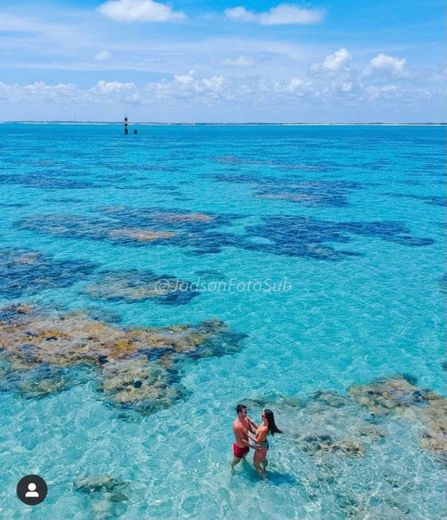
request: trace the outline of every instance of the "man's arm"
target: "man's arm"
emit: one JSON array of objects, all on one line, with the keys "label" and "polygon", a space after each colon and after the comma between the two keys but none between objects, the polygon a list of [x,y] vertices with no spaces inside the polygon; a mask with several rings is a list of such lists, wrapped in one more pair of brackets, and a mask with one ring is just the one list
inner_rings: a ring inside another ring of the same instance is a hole
[{"label": "man's arm", "polygon": [[255,433],[254,430],[257,430],[259,426],[258,425],[257,423],[252,420],[252,419],[247,416],[247,419],[250,425],[251,432],[254,433]]},{"label": "man's arm", "polygon": [[256,443],[259,443],[262,435],[258,432],[254,435],[250,433],[248,435],[251,440]]}]

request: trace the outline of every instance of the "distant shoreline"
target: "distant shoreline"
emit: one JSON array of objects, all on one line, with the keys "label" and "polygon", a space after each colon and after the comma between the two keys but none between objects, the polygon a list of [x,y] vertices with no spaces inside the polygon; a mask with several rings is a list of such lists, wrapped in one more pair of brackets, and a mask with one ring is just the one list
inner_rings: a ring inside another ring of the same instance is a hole
[{"label": "distant shoreline", "polygon": [[[276,123],[256,122],[233,123],[231,122],[218,123],[212,122],[151,122],[131,121],[128,123],[132,126],[224,126],[447,126],[447,122],[413,122],[409,123],[395,122],[391,123],[377,122],[360,123],[344,122],[329,123],[325,122],[311,123],[306,123],[302,122],[292,123],[274,122]],[[0,124],[23,124],[48,125],[52,124],[57,125],[122,125],[124,121],[34,121],[0,121]]]}]

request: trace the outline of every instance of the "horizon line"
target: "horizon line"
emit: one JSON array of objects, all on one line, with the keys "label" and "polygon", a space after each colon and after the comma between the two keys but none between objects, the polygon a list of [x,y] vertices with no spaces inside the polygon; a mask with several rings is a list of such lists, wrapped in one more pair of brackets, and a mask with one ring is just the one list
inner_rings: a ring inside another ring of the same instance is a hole
[{"label": "horizon line", "polygon": [[[248,126],[252,125],[291,126],[384,126],[446,126],[447,122],[433,122],[429,121],[411,122],[384,122],[380,121],[360,122],[341,121],[337,122],[264,122],[260,121],[232,122],[219,122],[199,121],[179,122],[157,121],[130,121],[128,125],[159,126],[222,126]],[[113,125],[117,124],[121,125],[125,124],[123,120],[110,120],[106,121],[94,120],[1,120],[0,124],[82,124]]]}]

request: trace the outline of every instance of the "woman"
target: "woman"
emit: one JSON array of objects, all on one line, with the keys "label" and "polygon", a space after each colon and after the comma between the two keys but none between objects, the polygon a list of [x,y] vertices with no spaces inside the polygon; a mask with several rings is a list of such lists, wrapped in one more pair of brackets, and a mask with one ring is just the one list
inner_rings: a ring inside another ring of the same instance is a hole
[{"label": "woman", "polygon": [[269,447],[269,445],[267,437],[269,433],[273,435],[276,433],[283,433],[276,425],[273,412],[266,408],[261,415],[262,423],[257,430],[255,435],[248,433],[249,437],[256,443],[251,446],[255,451],[253,461],[256,470],[263,480],[266,478],[265,473],[265,469],[268,463],[266,458]]}]

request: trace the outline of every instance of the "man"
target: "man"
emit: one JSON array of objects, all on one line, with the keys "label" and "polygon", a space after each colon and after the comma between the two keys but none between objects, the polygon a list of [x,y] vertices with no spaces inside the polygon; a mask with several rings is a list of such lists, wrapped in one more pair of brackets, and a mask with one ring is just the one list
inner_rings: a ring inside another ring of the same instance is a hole
[{"label": "man", "polygon": [[241,460],[245,458],[248,453],[250,448],[248,432],[254,433],[258,426],[255,422],[250,419],[247,414],[247,406],[243,404],[238,404],[236,408],[237,416],[232,425],[235,441],[233,445],[233,459],[231,463],[231,469],[234,470],[234,468]]}]

